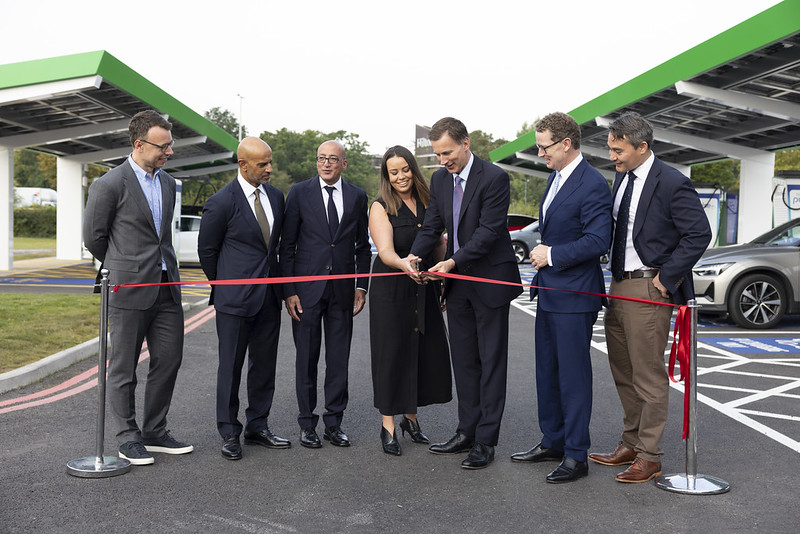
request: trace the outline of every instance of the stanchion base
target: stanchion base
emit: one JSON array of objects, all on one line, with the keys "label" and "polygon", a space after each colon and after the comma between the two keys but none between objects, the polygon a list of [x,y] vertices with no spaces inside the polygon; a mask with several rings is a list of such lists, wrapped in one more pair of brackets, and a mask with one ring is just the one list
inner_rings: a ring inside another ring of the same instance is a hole
[{"label": "stanchion base", "polygon": [[131,467],[130,460],[119,458],[115,456],[105,456],[101,459],[96,456],[75,459],[67,463],[67,473],[73,476],[85,478],[104,478],[116,476],[124,474],[130,471]]},{"label": "stanchion base", "polygon": [[671,474],[659,476],[655,480],[656,486],[664,490],[683,494],[704,495],[721,494],[730,491],[730,484],[723,480],[715,477],[701,474],[691,477],[686,474]]}]

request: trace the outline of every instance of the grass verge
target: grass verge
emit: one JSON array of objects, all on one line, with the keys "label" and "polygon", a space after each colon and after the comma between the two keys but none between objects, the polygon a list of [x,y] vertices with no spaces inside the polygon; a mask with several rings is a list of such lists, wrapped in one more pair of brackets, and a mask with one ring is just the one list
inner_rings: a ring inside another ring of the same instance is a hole
[{"label": "grass verge", "polygon": [[3,326],[0,335],[0,373],[10,371],[98,336],[99,332],[100,306],[100,295],[90,294],[44,294],[0,293],[0,322]]},{"label": "grass verge", "polygon": [[14,260],[21,260],[54,256],[56,251],[56,238],[18,237],[14,236]]}]

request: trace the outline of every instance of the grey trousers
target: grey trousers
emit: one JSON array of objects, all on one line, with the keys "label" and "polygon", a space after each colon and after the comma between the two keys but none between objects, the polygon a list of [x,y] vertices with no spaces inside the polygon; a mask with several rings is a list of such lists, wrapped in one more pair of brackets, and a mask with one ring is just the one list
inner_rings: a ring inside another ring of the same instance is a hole
[{"label": "grey trousers", "polygon": [[[167,423],[166,419],[182,357],[184,331],[182,305],[174,301],[169,286],[162,286],[157,301],[147,310],[133,310],[109,307],[109,318],[110,336],[107,397],[110,410],[110,417],[119,445],[132,441],[139,441],[143,438],[158,438],[164,435]],[[145,388],[141,430],[136,421],[135,392],[137,384],[136,370],[144,339],[150,356]]]}]

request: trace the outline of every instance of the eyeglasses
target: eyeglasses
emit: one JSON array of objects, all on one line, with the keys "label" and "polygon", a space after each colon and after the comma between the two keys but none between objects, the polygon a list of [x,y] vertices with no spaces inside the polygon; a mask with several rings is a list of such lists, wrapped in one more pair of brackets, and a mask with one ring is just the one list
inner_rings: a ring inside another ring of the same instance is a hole
[{"label": "eyeglasses", "polygon": [[331,156],[327,157],[323,156],[318,156],[316,160],[318,163],[323,164],[327,161],[334,165],[338,163],[342,160],[342,158],[335,156]]},{"label": "eyeglasses", "polygon": [[143,139],[139,139],[140,142],[146,143],[155,147],[159,149],[163,152],[165,152],[174,145],[174,140],[171,141],[162,145],[160,145],[147,141]]},{"label": "eyeglasses", "polygon": [[562,141],[568,138],[563,138],[550,144],[546,146],[542,146],[538,144],[534,145],[538,148],[537,149],[545,153],[546,153],[547,149],[548,149],[554,146]]}]

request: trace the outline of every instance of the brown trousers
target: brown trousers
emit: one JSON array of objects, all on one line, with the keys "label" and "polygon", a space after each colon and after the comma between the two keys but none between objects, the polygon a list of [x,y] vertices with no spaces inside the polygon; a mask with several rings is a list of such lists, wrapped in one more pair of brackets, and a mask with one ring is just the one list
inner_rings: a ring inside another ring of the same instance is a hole
[{"label": "brown trousers", "polygon": [[[609,361],[611,370],[624,412],[624,427],[621,440],[625,446],[637,452],[639,457],[648,461],[659,461],[663,453],[660,443],[667,420],[668,406],[669,381],[665,366],[665,351],[667,344],[673,307],[627,301],[611,298],[604,320]],[[652,283],[652,279],[641,278],[611,282],[609,294],[669,303],[671,299],[664,299]]]}]

